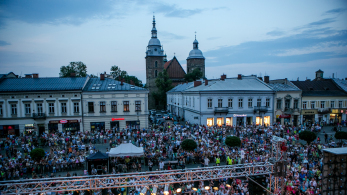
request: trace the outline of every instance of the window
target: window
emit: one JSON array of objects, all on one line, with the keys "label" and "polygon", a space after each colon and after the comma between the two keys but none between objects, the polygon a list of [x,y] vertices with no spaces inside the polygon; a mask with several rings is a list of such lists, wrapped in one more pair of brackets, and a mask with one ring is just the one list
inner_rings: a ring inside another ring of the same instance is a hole
[{"label": "window", "polygon": [[266,100],[266,107],[270,107],[270,99],[268,97]]},{"label": "window", "polygon": [[282,107],[282,101],[283,100],[279,99],[277,101],[277,109],[281,109]]},{"label": "window", "polygon": [[54,103],[49,103],[49,113],[54,113]]},{"label": "window", "polygon": [[111,112],[117,112],[117,101],[112,101],[111,104]]},{"label": "window", "polygon": [[77,102],[78,103],[74,103],[74,113],[79,113],[79,103]]},{"label": "window", "polygon": [[11,104],[11,114],[13,115],[17,115],[17,105],[15,104]]},{"label": "window", "polygon": [[186,107],[188,104],[188,98],[186,96]]},{"label": "window", "polygon": [[294,109],[298,109],[298,100],[294,100]]},{"label": "window", "polygon": [[0,104],[0,115],[3,115],[2,104]]},{"label": "window", "polygon": [[232,103],[233,103],[231,98],[229,98],[228,101],[228,107],[231,107],[232,109],[233,105]]},{"label": "window", "polygon": [[43,112],[43,108],[42,103],[37,103],[37,112],[38,114],[42,114]]},{"label": "window", "polygon": [[339,108],[340,108],[344,107],[342,105],[343,101],[339,101]]},{"label": "window", "polygon": [[78,97],[77,93],[76,95],[75,93],[74,97]]},{"label": "window", "polygon": [[62,97],[65,97],[65,95],[62,95]]},{"label": "window", "polygon": [[158,64],[157,60],[156,62],[155,60],[155,68],[157,68]]},{"label": "window", "polygon": [[212,108],[212,99],[208,99],[207,105],[208,103],[207,107],[208,105],[208,108]]},{"label": "window", "polygon": [[218,107],[221,108],[222,106],[223,99],[218,99]]},{"label": "window", "polygon": [[106,112],[106,102],[102,101],[101,103],[100,101],[100,112]]},{"label": "window", "polygon": [[125,112],[129,112],[129,101],[124,101],[123,104],[124,108],[123,111]]},{"label": "window", "polygon": [[311,109],[314,109],[315,107],[315,101],[311,101]]},{"label": "window", "polygon": [[155,70],[155,77],[157,77],[157,70]]},{"label": "window", "polygon": [[25,96],[25,98],[28,98],[28,96]]},{"label": "window", "polygon": [[261,99],[257,99],[257,107],[261,107]]},{"label": "window", "polygon": [[50,95],[48,96],[51,98],[54,96]]},{"label": "window", "polygon": [[135,111],[141,111],[141,101],[135,101]]},{"label": "window", "polygon": [[325,101],[321,101],[321,108],[325,108]]},{"label": "window", "polygon": [[66,103],[61,103],[61,111],[62,113],[66,113],[67,111]]},{"label": "window", "polygon": [[244,99],[240,98],[238,103],[238,107],[241,108],[243,107],[243,100]]},{"label": "window", "polygon": [[303,103],[303,109],[307,109],[307,102],[305,100]]},{"label": "window", "polygon": [[290,107],[290,99],[286,99],[285,102],[285,109],[289,109]]},{"label": "window", "polygon": [[31,114],[31,105],[29,104],[25,104],[25,114]]},{"label": "window", "polygon": [[335,101],[331,101],[331,105],[330,106],[331,108],[335,108]]},{"label": "window", "polygon": [[[248,101],[248,107],[252,107],[253,105],[253,99],[249,98]],[[239,105],[239,107],[240,107],[240,106]]]},{"label": "window", "polygon": [[38,96],[36,97],[40,98],[40,96]]},{"label": "window", "polygon": [[88,112],[93,113],[94,111],[94,102],[88,102]]}]

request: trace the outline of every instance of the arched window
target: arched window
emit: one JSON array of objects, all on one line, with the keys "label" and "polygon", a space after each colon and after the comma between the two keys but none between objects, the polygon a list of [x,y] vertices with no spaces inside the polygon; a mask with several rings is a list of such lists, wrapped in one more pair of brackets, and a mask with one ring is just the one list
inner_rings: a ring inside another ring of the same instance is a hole
[{"label": "arched window", "polygon": [[157,60],[156,62],[155,60],[155,68],[157,68],[158,64]]},{"label": "arched window", "polygon": [[155,77],[157,77],[157,70],[155,70]]}]

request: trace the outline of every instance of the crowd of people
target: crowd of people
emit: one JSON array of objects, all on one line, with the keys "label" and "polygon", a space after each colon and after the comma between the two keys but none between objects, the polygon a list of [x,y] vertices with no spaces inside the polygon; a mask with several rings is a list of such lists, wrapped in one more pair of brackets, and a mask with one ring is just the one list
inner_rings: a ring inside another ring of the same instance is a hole
[{"label": "crowd of people", "polygon": [[[321,194],[322,172],[322,149],[335,146],[332,137],[325,137],[324,141],[318,139],[309,145],[300,143],[298,133],[303,130],[299,127],[293,127],[277,125],[266,127],[259,126],[235,127],[226,127],[193,125],[188,123],[184,125],[172,125],[168,123],[163,126],[156,126],[146,129],[101,130],[93,133],[89,132],[72,135],[64,133],[58,133],[44,134],[38,138],[29,136],[17,137],[10,135],[6,140],[0,141],[1,151],[5,154],[0,156],[0,161],[1,180],[7,180],[23,178],[55,177],[60,176],[59,172],[68,172],[65,176],[74,176],[78,170],[85,170],[86,157],[95,152],[95,144],[108,144],[110,149],[124,142],[131,142],[135,145],[144,148],[145,155],[141,157],[126,157],[110,158],[109,170],[105,169],[101,174],[114,174],[124,172],[147,171],[181,169],[188,167],[199,167],[229,165],[247,163],[268,162],[271,155],[271,140],[274,135],[285,138],[287,149],[286,154],[287,166],[286,175],[284,179],[284,190],[289,194]],[[249,194],[248,186],[250,181],[246,179],[234,179],[231,187],[226,187],[225,180],[220,180],[221,184],[219,190],[205,190],[202,184],[195,193],[200,194],[204,193],[221,195],[228,194],[242,195]],[[40,162],[33,161],[30,157],[30,151],[37,147],[39,142],[49,147],[44,158]],[[241,147],[228,148],[224,142],[227,136],[238,136],[241,140]],[[194,151],[188,152],[180,147],[182,141],[189,138],[195,140],[197,147]],[[129,188],[128,194],[138,195],[140,188]],[[191,185],[182,185],[182,192],[192,192]],[[100,174],[92,170],[91,174]],[[159,188],[158,192],[163,191],[163,188]],[[77,171],[71,175],[72,171]],[[267,182],[270,178],[265,178]]]}]

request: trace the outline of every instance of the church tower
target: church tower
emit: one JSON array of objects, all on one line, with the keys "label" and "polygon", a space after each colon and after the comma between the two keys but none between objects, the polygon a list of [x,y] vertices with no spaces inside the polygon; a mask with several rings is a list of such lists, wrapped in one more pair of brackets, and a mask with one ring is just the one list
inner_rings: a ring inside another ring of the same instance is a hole
[{"label": "church tower", "polygon": [[194,69],[198,68],[202,73],[202,76],[204,79],[205,75],[205,59],[201,51],[201,50],[198,49],[198,44],[199,44],[197,40],[196,41],[196,36],[195,34],[195,39],[193,43],[193,50],[191,50],[187,59],[187,74],[192,73]]},{"label": "church tower", "polygon": [[154,109],[156,105],[156,103],[152,95],[152,93],[157,91],[158,90],[155,83],[156,77],[158,76],[159,72],[162,72],[164,68],[164,60],[165,58],[164,51],[157,36],[155,17],[153,15],[153,25],[151,33],[152,33],[151,39],[149,41],[146,52],[146,84],[149,90],[149,99],[148,103],[149,109]]}]

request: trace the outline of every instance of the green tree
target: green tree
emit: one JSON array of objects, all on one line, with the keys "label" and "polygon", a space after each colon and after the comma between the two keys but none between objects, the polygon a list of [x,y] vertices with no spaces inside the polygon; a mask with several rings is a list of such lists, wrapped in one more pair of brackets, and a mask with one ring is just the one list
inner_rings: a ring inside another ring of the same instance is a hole
[{"label": "green tree", "polygon": [[227,138],[226,136],[225,144],[230,147],[240,147],[241,145],[241,141],[239,137],[233,136],[228,136]]},{"label": "green tree", "polygon": [[142,81],[137,78],[136,76],[132,76],[126,75],[125,78],[124,77],[126,83],[130,83],[131,79],[133,81],[135,86],[143,87]]},{"label": "green tree", "polygon": [[86,77],[87,75],[87,67],[83,62],[79,61],[77,62],[70,62],[70,64],[66,66],[61,66],[60,71],[60,77],[70,77],[71,75],[71,73],[75,73],[75,76],[78,77]]},{"label": "green tree", "polygon": [[36,148],[34,149],[30,152],[30,154],[31,158],[36,161],[40,161],[45,155],[45,151],[41,148]]},{"label": "green tree", "polygon": [[194,140],[190,139],[185,139],[181,144],[182,149],[186,151],[192,151],[197,148],[197,144]]},{"label": "green tree", "polygon": [[195,81],[203,77],[201,76],[203,75],[201,71],[197,68],[195,68],[192,72],[185,75],[185,81],[186,81],[190,82]]},{"label": "green tree", "polygon": [[118,66],[114,65],[115,66],[112,66],[110,70],[111,70],[111,74],[114,79],[125,79],[123,80],[127,83],[130,83],[132,79],[132,82],[133,80],[135,86],[142,87],[143,87],[142,81],[140,80],[135,76],[127,75],[129,74],[125,71],[121,70]]},{"label": "green tree", "polygon": [[166,109],[167,100],[166,93],[173,88],[172,83],[172,82],[169,78],[167,71],[164,68],[163,72],[159,72],[159,73],[155,82],[158,89],[158,91],[157,92],[153,92],[152,95],[155,100],[158,104],[158,108],[161,109]]},{"label": "green tree", "polygon": [[299,134],[299,138],[307,142],[308,145],[310,145],[310,143],[316,139],[317,135],[314,133],[310,131],[306,131],[308,130],[304,131],[301,131]]},{"label": "green tree", "polygon": [[336,139],[340,139],[341,144],[342,143],[342,139],[343,139],[347,140],[347,132],[339,131],[337,132],[336,132],[334,136]]}]

